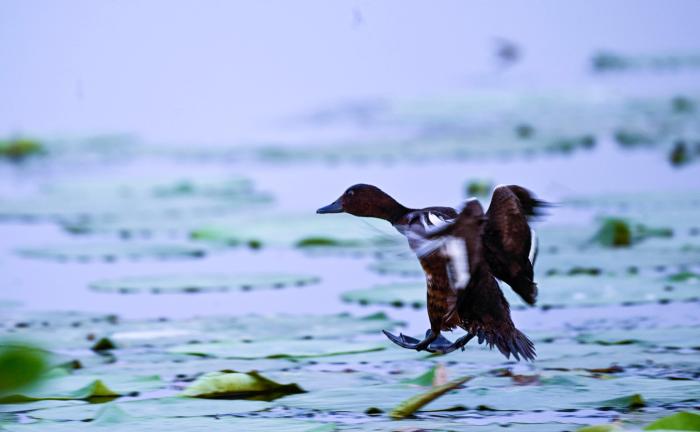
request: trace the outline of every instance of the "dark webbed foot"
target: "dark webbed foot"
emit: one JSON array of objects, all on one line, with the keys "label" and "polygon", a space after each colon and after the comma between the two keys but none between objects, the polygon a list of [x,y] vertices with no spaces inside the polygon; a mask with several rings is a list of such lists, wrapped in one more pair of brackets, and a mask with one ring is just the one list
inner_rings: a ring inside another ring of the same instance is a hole
[{"label": "dark webbed foot", "polygon": [[457,349],[461,348],[462,351],[464,351],[464,346],[475,336],[468,333],[467,334],[459,338],[453,343],[445,348],[444,350],[436,351],[441,353],[446,354],[456,350]]},{"label": "dark webbed foot", "polygon": [[432,344],[436,341],[440,341],[440,343],[445,343],[442,341],[448,341],[440,335],[435,334],[429,329],[426,333],[426,337],[421,341],[412,337],[400,333],[400,335],[396,336],[384,329],[383,332],[392,342],[404,348],[418,350],[416,351],[421,351],[425,350],[431,352]]},{"label": "dark webbed foot", "polygon": [[433,353],[447,354],[459,348],[463,350],[465,345],[475,336],[468,334],[460,338],[453,343],[449,340],[440,334],[436,335],[429,329],[427,329],[425,340],[419,341],[418,339],[402,334],[396,336],[389,332],[384,330],[383,333],[394,343],[404,348],[420,351],[424,350]]}]

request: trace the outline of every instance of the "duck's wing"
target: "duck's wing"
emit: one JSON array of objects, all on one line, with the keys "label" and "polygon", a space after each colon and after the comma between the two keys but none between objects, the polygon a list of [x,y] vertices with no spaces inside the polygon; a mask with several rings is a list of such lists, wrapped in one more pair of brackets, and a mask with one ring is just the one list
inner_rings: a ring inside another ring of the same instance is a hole
[{"label": "duck's wing", "polygon": [[458,302],[458,309],[463,328],[471,335],[477,337],[479,344],[484,343],[491,348],[496,347],[507,359],[512,355],[517,360],[523,359],[529,361],[533,361],[536,355],[534,345],[530,339],[516,328],[511,319],[509,306],[496,280],[486,266],[482,266],[479,271],[474,272],[467,288],[461,292]]},{"label": "duck's wing", "polygon": [[481,241],[481,234],[484,221],[484,213],[481,204],[476,200],[469,200],[457,216],[446,223],[429,228],[425,234],[426,241],[434,247],[438,247],[447,259],[447,270],[453,290],[464,289],[474,269],[479,265],[483,255]]},{"label": "duck's wing", "polygon": [[483,240],[486,258],[495,276],[509,285],[529,304],[535,304],[537,293],[537,287],[533,280],[533,267],[537,254],[537,242],[535,234],[528,222],[530,218],[540,215],[543,208],[547,206],[545,202],[537,199],[530,191],[522,187],[514,185],[496,187],[486,216],[486,223],[484,227]]},{"label": "duck's wing", "polygon": [[[442,250],[447,259],[446,263],[450,286],[456,295],[456,302],[446,315],[445,322],[458,322],[468,333],[464,340],[465,344],[472,337],[478,338],[479,343],[485,343],[491,348],[495,347],[508,358],[512,355],[516,359],[533,360],[535,356],[534,345],[525,335],[515,328],[511,318],[509,305],[492,273],[485,256],[486,251],[483,242],[483,232],[488,221],[481,205],[477,200],[470,200],[464,206],[457,218],[451,223],[436,228],[428,233],[427,237],[443,243]],[[464,345],[457,342],[446,351],[448,352]]]},{"label": "duck's wing", "polygon": [[420,259],[435,252],[445,244],[443,240],[433,233],[443,230],[453,224],[458,215],[455,209],[448,207],[427,207],[410,213],[403,224],[396,225],[397,229],[406,236],[412,249]]}]

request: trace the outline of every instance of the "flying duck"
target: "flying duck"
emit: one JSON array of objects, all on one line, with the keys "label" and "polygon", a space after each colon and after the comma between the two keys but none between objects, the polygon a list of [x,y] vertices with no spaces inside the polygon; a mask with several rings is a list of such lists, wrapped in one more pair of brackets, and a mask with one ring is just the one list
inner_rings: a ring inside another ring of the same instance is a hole
[{"label": "flying duck", "polygon": [[[495,347],[508,358],[534,360],[535,354],[534,344],[513,325],[509,305],[500,288],[497,279],[507,283],[528,305],[534,305],[537,297],[537,286],[533,279],[533,268],[537,254],[537,239],[528,222],[531,217],[538,215],[546,203],[537,199],[530,191],[517,185],[499,186],[494,191],[490,205],[486,213],[477,199],[469,199],[460,210],[448,207],[407,208],[374,185],[358,184],[349,188],[334,203],[316,210],[320,214],[343,212],[362,217],[372,217],[386,220],[407,238],[410,247],[416,255],[426,275],[427,289],[427,307],[430,326],[423,341],[402,334],[396,336],[384,330],[386,337],[401,347],[445,354],[464,347],[472,338],[477,337],[480,344],[485,341],[491,348]],[[441,335],[441,331],[450,331],[459,327],[468,333],[453,343]]]}]

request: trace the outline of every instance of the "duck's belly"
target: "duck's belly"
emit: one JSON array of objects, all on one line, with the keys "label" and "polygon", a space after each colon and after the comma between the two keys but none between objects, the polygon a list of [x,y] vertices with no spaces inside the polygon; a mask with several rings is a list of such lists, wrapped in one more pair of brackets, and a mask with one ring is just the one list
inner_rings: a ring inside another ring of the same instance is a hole
[{"label": "duck's belly", "polygon": [[457,293],[451,288],[445,264],[442,260],[433,259],[431,260],[420,260],[422,266],[426,274],[427,290],[427,306],[428,316],[431,324],[431,328],[448,331],[453,329],[459,325],[460,321],[456,308],[457,304]]}]

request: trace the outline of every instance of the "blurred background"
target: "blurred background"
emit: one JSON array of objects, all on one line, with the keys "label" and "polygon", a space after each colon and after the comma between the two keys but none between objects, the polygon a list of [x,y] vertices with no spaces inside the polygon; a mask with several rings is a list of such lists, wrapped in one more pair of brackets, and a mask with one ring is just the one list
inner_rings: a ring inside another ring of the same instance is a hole
[{"label": "blurred background", "polygon": [[[600,359],[591,369],[622,363],[622,378],[641,380],[662,395],[638,421],[698,405],[699,388],[668,389],[643,377],[697,380],[697,309],[700,250],[700,3],[693,1],[522,1],[417,3],[353,1],[247,2],[0,1],[0,312],[3,335],[44,346],[52,356],[102,364],[85,351],[101,338],[109,340],[122,370],[143,361],[144,345],[158,353],[192,340],[191,331],[213,343],[243,339],[286,340],[333,336],[336,344],[355,343],[354,334],[384,344],[379,330],[402,322],[404,332],[417,336],[427,328],[422,273],[401,237],[385,222],[313,213],[357,182],[376,184],[406,206],[456,205],[474,195],[486,205],[496,184],[521,184],[556,205],[537,225],[543,251],[535,269],[540,286],[540,307],[527,309],[509,292],[516,325],[543,346],[561,336],[567,342],[527,371],[536,375],[569,361]],[[316,334],[330,314],[341,321],[376,313],[383,317],[377,328],[347,324],[348,334]],[[392,383],[389,370],[417,371],[417,353],[378,359],[379,384]],[[626,418],[624,410],[594,404],[575,416],[580,424]],[[467,349],[462,367],[476,374],[503,366],[499,353],[483,353],[471,364]],[[638,341],[602,353],[598,350],[620,341],[615,330],[639,331]],[[288,329],[287,313],[318,323],[316,330]],[[55,336],[84,323],[55,349]],[[564,421],[550,412],[527,422]],[[484,414],[466,413],[477,423],[496,421]],[[265,316],[268,321],[243,325],[253,314]],[[641,358],[655,366],[629,368]],[[653,362],[660,351],[666,355],[663,366]],[[622,386],[621,396],[642,391]],[[593,332],[609,344],[586,338]],[[171,320],[164,330],[153,323]],[[382,344],[387,353],[400,348]],[[270,363],[270,372],[284,367]]]}]

